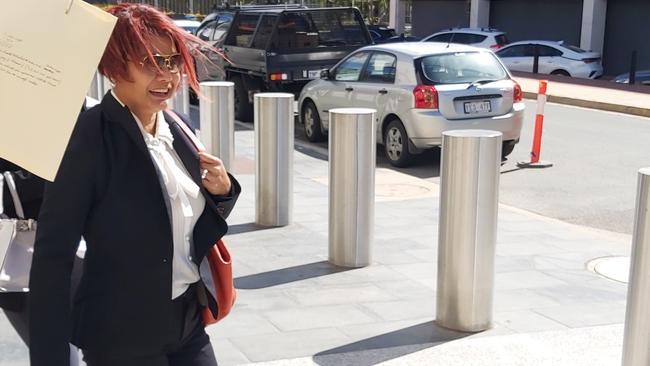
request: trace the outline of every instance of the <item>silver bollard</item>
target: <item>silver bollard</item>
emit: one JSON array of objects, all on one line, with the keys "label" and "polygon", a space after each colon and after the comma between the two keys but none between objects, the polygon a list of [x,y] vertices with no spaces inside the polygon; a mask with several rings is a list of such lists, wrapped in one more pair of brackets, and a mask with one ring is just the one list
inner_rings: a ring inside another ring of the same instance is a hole
[{"label": "silver bollard", "polygon": [[175,95],[168,101],[169,108],[185,114],[189,116],[190,111],[189,94],[189,86],[188,82],[187,75],[183,74],[177,91]]},{"label": "silver bollard", "polygon": [[352,267],[362,267],[371,264],[371,248],[373,240],[376,151],[376,129],[374,121],[376,110],[364,108],[341,108],[329,110],[330,127],[329,132],[329,262],[337,266]]},{"label": "silver bollard", "polygon": [[206,99],[200,98],[200,132],[201,139],[209,153],[218,157],[221,159],[226,169],[230,171],[233,167],[233,161],[235,156],[234,149],[234,83],[224,81],[200,82],[201,92]]},{"label": "silver bollard", "polygon": [[294,116],[293,109],[294,95],[287,93],[260,93],[254,95],[254,116],[256,167],[255,183],[256,187],[256,224],[263,226],[285,226],[290,224],[292,220],[293,182]]},{"label": "silver bollard", "polygon": [[623,366],[650,365],[650,317],[647,310],[650,305],[650,216],[648,212],[650,208],[650,168],[639,169],[638,176],[635,222],[634,221],[633,243],[627,299],[623,346]]},{"label": "silver bollard", "polygon": [[502,136],[501,132],[481,130],[456,130],[443,132],[443,146],[441,164],[441,177],[438,254],[437,299],[437,323],[441,326],[459,331],[474,332],[485,330],[492,326],[492,315],[494,284],[494,269],[498,204],[498,194],[500,171]]}]

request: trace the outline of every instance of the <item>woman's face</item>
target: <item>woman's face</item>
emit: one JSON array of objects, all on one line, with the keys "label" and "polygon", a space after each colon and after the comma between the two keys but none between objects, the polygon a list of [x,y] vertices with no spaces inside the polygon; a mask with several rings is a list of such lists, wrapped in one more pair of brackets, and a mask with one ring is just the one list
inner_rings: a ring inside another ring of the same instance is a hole
[{"label": "woman's face", "polygon": [[[168,37],[157,37],[151,41],[151,49],[154,59],[149,58],[145,52],[136,60],[128,60],[128,67],[129,80],[115,79],[115,91],[118,96],[133,112],[143,114],[154,114],[167,108],[167,100],[173,96],[179,86],[182,69],[182,60],[172,40]],[[156,69],[155,64],[159,66],[160,70]]]}]

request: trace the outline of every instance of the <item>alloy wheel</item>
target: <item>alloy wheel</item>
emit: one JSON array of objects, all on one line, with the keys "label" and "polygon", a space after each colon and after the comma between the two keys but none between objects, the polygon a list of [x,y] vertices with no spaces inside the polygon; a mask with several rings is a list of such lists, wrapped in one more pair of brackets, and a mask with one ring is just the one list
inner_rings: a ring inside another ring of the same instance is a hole
[{"label": "alloy wheel", "polygon": [[403,141],[401,133],[399,129],[394,127],[388,131],[387,135],[387,139],[386,143],[388,156],[391,160],[396,161],[400,159],[402,153],[403,147]]},{"label": "alloy wheel", "polygon": [[305,133],[309,136],[313,136],[315,123],[312,108],[307,107],[305,110],[304,117],[304,123]]}]

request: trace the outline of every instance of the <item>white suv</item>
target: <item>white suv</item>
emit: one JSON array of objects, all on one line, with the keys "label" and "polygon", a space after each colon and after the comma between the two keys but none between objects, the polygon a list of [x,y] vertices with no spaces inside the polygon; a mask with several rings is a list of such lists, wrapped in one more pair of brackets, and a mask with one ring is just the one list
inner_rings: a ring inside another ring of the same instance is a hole
[{"label": "white suv", "polygon": [[435,33],[423,39],[422,42],[434,42],[453,43],[470,45],[476,47],[486,48],[495,51],[508,44],[509,42],[506,36],[506,33],[492,28],[454,28]]}]

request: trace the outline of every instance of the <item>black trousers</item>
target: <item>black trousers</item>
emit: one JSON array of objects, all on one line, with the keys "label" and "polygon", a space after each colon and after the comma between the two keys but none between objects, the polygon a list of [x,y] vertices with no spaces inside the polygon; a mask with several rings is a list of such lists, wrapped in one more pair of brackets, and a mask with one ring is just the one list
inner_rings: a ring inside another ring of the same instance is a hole
[{"label": "black trousers", "polygon": [[192,284],[184,294],[173,300],[173,314],[170,324],[168,342],[160,351],[152,354],[138,356],[117,354],[110,350],[97,352],[83,351],[84,359],[88,366],[218,366],[209,338],[204,329],[201,314],[201,308],[199,304],[196,289],[198,285]]}]

